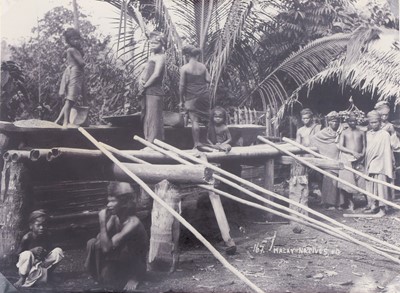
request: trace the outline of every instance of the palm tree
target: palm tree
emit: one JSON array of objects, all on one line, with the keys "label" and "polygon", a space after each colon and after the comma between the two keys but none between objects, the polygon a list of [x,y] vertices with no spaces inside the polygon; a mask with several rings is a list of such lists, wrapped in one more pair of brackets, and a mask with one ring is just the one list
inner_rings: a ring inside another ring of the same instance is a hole
[{"label": "palm tree", "polygon": [[[137,23],[145,35],[148,33],[144,23],[152,23],[154,27],[165,32],[169,41],[169,73],[172,84],[177,84],[178,70],[182,63],[181,49],[183,42],[196,43],[203,51],[203,60],[207,65],[211,72],[212,105],[223,102],[219,92],[221,85],[231,89],[236,89],[234,101],[229,101],[235,105],[256,104],[259,99],[265,111],[269,103],[275,111],[285,103],[296,88],[326,68],[329,63],[346,50],[348,43],[355,37],[351,32],[334,34],[329,36],[323,34],[333,34],[332,25],[336,18],[344,22],[340,26],[354,27],[355,23],[347,23],[350,18],[342,11],[350,2],[346,0],[332,1],[305,1],[305,12],[301,12],[302,1],[246,0],[139,0],[135,1],[119,0],[104,0],[121,9],[120,27],[126,27],[123,22],[128,19]],[[269,52],[270,46],[264,45],[267,37],[275,37],[272,42],[282,47],[296,37],[301,40],[299,49],[292,45],[287,47],[278,58]],[[147,52],[142,51],[134,55],[133,60],[139,64],[145,62]],[[349,47],[347,59],[351,63],[351,55],[362,53],[357,46]],[[133,36],[128,34],[121,34],[120,38],[125,40]],[[276,61],[289,53],[292,49],[290,56],[277,63]],[[330,15],[330,23],[325,23],[326,15]],[[314,38],[323,37],[312,41],[309,34],[314,34]],[[319,29],[318,24],[324,25],[325,31]]]}]

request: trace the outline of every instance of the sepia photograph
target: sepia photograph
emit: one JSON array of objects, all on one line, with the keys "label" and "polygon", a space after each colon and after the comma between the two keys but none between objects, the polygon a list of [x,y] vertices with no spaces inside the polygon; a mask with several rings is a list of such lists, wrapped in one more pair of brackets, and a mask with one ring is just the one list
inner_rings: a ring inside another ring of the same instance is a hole
[{"label": "sepia photograph", "polygon": [[0,118],[0,293],[136,292],[141,293],[400,293],[400,41],[398,0],[0,0],[1,75]]}]

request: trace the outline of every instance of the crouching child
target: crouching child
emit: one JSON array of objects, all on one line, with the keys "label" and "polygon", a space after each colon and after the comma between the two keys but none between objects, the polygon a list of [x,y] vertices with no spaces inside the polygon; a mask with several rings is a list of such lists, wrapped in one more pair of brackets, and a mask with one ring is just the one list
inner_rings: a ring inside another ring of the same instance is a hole
[{"label": "crouching child", "polygon": [[23,236],[18,251],[19,255],[19,259],[16,265],[19,273],[19,280],[14,285],[17,287],[30,287],[36,284],[43,283],[47,283],[52,276],[52,273],[57,265],[64,257],[62,249],[53,246],[47,228],[48,216],[44,210],[35,210],[30,214],[29,221],[29,225],[30,231]]}]

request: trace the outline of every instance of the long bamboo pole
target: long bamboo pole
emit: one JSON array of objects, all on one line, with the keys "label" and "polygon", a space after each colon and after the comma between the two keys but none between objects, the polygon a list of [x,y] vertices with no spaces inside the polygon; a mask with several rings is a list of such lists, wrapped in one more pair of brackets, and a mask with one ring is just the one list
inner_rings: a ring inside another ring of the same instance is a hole
[{"label": "long bamboo pole", "polygon": [[[155,139],[155,143],[168,149],[176,152],[183,157],[185,157],[200,164],[204,164],[211,169],[225,176],[252,188],[263,193],[281,200],[290,203],[307,211],[335,225],[359,235],[386,246],[396,250],[400,252],[400,248],[394,245],[381,240],[351,227],[345,225],[333,219],[306,206],[282,196],[271,191],[265,189],[260,186],[248,181],[247,181],[216,166],[205,162],[180,150],[162,142]],[[270,201],[254,193],[253,197],[270,205]],[[133,138],[147,145],[150,143],[137,136]],[[169,155],[167,154],[171,152],[165,152],[164,154]],[[219,176],[214,174],[213,176],[217,179],[215,176]],[[180,161],[183,159],[178,157]],[[178,156],[174,154],[175,158]]]},{"label": "long bamboo pole", "polygon": [[112,153],[117,154],[117,156],[119,156],[123,158],[131,161],[135,163],[144,164],[150,165],[151,164],[143,160],[126,154],[111,146],[100,142],[101,145],[105,148]]},{"label": "long bamboo pole", "polygon": [[[205,189],[210,190],[216,193],[221,195],[232,199],[244,204],[255,207],[260,209],[291,220],[296,221],[302,224],[307,225],[313,228],[320,230],[344,240],[351,241],[346,237],[344,237],[335,232],[320,226],[280,212],[254,203],[234,196],[208,185],[199,185],[198,186]],[[174,153],[163,149],[151,143],[144,140],[139,137],[134,138],[139,141],[145,145],[165,155],[167,155],[181,163],[188,165],[194,165],[178,156]],[[361,235],[370,239],[374,241],[389,247],[393,247],[397,250],[390,250],[379,247],[375,247],[376,249],[397,254],[400,254],[400,249],[395,246],[368,235],[360,232]],[[232,182],[227,181],[226,179],[214,174],[214,178],[220,180],[233,187],[237,189],[238,185],[232,185]],[[250,197],[255,194],[247,190],[241,189],[242,192],[249,193]],[[270,203],[270,201],[264,201],[264,197],[262,202]]]},{"label": "long bamboo pole", "polygon": [[137,183],[155,200],[162,206],[166,209],[182,224],[190,231],[194,234],[197,239],[199,239],[222,264],[224,266],[241,280],[247,284],[250,288],[256,292],[262,293],[263,291],[248,279],[227,261],[197,230],[182,217],[174,210],[169,206],[151,190],[149,186],[134,174],[128,169],[110,152],[106,149],[84,129],[81,126],[77,129],[89,140],[105,155],[112,161],[117,165],[130,177]]},{"label": "long bamboo pole", "polygon": [[[371,177],[348,166],[344,166],[344,169],[354,173],[355,174],[369,181],[384,185],[395,190],[396,190],[400,191],[400,187],[389,183],[385,181],[379,180]],[[295,146],[315,156],[320,158],[325,159],[332,161],[336,161],[335,160],[320,154],[307,147],[304,146],[288,138],[284,137],[282,140]]]},{"label": "long bamboo pole", "polygon": [[341,183],[354,189],[357,191],[382,202],[397,209],[400,209],[400,206],[383,198],[381,198],[355,185],[351,184],[345,180],[338,177],[317,167],[302,159],[301,157],[297,156],[290,152],[281,148],[276,144],[272,142],[267,140],[260,136],[258,136],[258,139],[267,144],[274,147],[279,150],[288,155],[310,168],[313,169],[330,178]]},{"label": "long bamboo pole", "polygon": [[[242,199],[208,185],[198,184],[197,186],[203,189],[213,192],[243,204],[249,206],[265,211],[287,219],[293,221],[295,221],[306,226],[313,228],[322,232],[325,232],[333,236],[340,238],[344,240],[349,241],[348,239],[341,236],[332,232],[312,223],[302,220],[299,218],[288,215],[275,210],[253,202]],[[116,154],[120,156],[127,156],[125,157],[135,163],[137,158],[125,154],[117,149],[110,146],[104,143],[99,143],[111,152]],[[399,252],[391,250],[385,250],[387,252],[391,252],[400,254],[400,250]],[[143,164],[151,165],[151,164],[143,160]],[[159,151],[155,145],[152,145],[155,150]],[[384,249],[379,248],[380,249],[385,251]],[[174,153],[169,153],[172,155]]]},{"label": "long bamboo pole", "polygon": [[[275,207],[289,212],[307,220],[326,229],[342,236],[357,244],[366,248],[397,263],[400,264],[400,260],[380,250],[345,233],[336,228],[314,219],[289,208],[282,206],[266,199],[244,188],[239,185],[232,182],[220,176],[213,174],[214,178],[219,180],[251,196],[269,204]],[[176,149],[178,154],[181,154],[178,152],[183,152],[165,143],[155,140],[154,143],[164,146],[168,147],[170,151],[174,151]],[[149,142],[145,141],[135,135],[135,139],[151,147]],[[199,163],[207,165],[209,164],[199,159]],[[384,245],[388,246],[388,243],[384,242],[383,241]],[[186,162],[186,164],[193,164],[189,162]],[[231,173],[225,171],[221,169],[223,171],[229,174]],[[245,181],[241,177],[241,181]],[[393,246],[398,250],[397,246]],[[197,158],[192,158],[197,160]]]}]

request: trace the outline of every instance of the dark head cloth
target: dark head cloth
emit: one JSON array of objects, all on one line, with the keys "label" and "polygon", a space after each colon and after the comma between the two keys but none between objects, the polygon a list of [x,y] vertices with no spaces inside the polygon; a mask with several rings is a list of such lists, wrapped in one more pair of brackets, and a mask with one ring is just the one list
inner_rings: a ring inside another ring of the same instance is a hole
[{"label": "dark head cloth", "polygon": [[375,110],[371,110],[373,111],[368,112],[367,116],[368,120],[372,120],[381,119],[381,116],[379,112]]},{"label": "dark head cloth", "polygon": [[394,128],[398,131],[400,131],[400,120],[395,120],[391,122]]},{"label": "dark head cloth", "polygon": [[31,213],[29,217],[29,222],[30,224],[34,223],[37,219],[43,217],[47,219],[48,217],[47,213],[42,209],[38,210],[36,210]]},{"label": "dark head cloth", "polygon": [[330,121],[335,120],[339,120],[340,117],[339,116],[338,112],[334,111],[332,111],[326,115],[327,120]]},{"label": "dark head cloth", "polygon": [[133,194],[134,192],[134,190],[130,184],[125,182],[123,182],[113,181],[109,183],[108,188],[108,195],[111,196],[117,196],[127,194]]},{"label": "dark head cloth", "polygon": [[304,109],[300,112],[300,114],[301,116],[306,115],[311,115],[312,117],[313,113],[311,110],[312,109],[306,108]]}]

